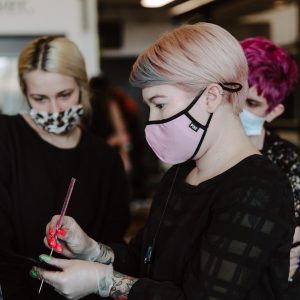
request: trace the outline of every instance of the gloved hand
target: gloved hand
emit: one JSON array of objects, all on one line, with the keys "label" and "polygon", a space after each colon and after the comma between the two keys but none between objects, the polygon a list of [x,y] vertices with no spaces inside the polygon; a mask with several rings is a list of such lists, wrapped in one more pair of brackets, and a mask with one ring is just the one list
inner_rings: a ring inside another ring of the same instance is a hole
[{"label": "gloved hand", "polygon": [[289,281],[292,281],[292,279],[297,269],[298,269],[300,260],[299,261],[300,253],[300,246],[299,246],[292,248],[290,252],[290,260],[289,277]]},{"label": "gloved hand", "polygon": [[[300,258],[300,245],[297,246],[292,248],[290,252],[290,260],[289,277],[289,281],[292,281],[295,273],[299,266]],[[300,228],[298,225],[295,229],[293,240],[293,244],[298,244],[300,240]]]},{"label": "gloved hand", "polygon": [[76,222],[72,217],[64,216],[61,228],[56,229],[56,225],[60,216],[56,214],[46,226],[46,236],[44,242],[47,247],[52,248],[57,252],[62,254],[67,257],[72,258],[77,258],[85,260],[93,261],[97,261],[101,263],[108,264],[112,263],[114,260],[114,256],[113,252],[110,247],[100,243],[98,243],[87,235]]},{"label": "gloved hand", "polygon": [[39,278],[55,288],[56,291],[68,299],[79,299],[89,294],[94,293],[102,297],[108,297],[113,284],[113,269],[112,265],[106,265],[93,262],[78,260],[70,260],[53,258],[47,255],[41,255],[40,259],[48,264],[60,267],[64,271],[49,271],[35,267],[31,270],[30,275],[35,278]]}]

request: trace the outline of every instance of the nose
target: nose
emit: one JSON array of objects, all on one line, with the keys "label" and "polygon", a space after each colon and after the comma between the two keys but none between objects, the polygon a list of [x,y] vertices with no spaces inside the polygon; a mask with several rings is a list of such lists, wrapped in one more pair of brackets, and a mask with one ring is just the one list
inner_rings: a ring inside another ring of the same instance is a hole
[{"label": "nose", "polygon": [[149,109],[149,119],[148,117],[149,120],[147,121],[152,121],[157,119],[157,117],[154,110],[150,108]]},{"label": "nose", "polygon": [[56,100],[57,99],[50,99],[49,108],[49,113],[60,112],[60,108]]}]

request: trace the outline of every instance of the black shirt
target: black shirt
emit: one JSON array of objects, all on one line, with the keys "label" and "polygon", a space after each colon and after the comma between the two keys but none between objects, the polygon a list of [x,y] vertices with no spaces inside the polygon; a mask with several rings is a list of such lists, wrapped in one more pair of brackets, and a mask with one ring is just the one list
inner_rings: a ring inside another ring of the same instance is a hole
[{"label": "black shirt", "polygon": [[[0,217],[1,249],[36,258],[42,253],[49,254],[49,250],[44,246],[43,241],[46,225],[53,215],[60,213],[71,178],[75,177],[76,181],[66,214],[72,216],[89,236],[101,242],[121,241],[129,221],[128,190],[126,177],[121,160],[116,152],[104,142],[83,130],[79,143],[75,148],[69,149],[58,148],[41,139],[39,135],[26,123],[21,115],[15,116],[0,116]],[[5,300],[36,299],[38,295],[39,281],[29,277],[29,270],[13,268],[11,260],[5,261],[0,261],[0,282]],[[45,283],[39,299],[65,299]]]},{"label": "black shirt", "polygon": [[289,180],[293,191],[294,199],[295,213],[297,221],[297,225],[300,226],[300,149],[293,144],[281,138],[273,133],[267,133],[265,136],[264,143],[262,151],[263,155],[267,157],[281,169],[285,173]]},{"label": "black shirt", "polygon": [[[252,155],[223,173],[196,186],[188,185],[184,180],[194,166],[194,162],[185,163],[180,165],[171,195],[166,208],[166,203],[178,166],[172,167],[165,176],[154,199],[147,224],[128,247],[112,245],[116,258],[114,265],[116,270],[140,278],[131,288],[128,299],[133,300],[175,299],[220,300],[263,300],[282,299],[288,283],[289,253],[295,227],[292,194],[287,178],[276,166],[261,155]],[[153,262],[149,265],[143,263],[149,246],[153,246]]]}]

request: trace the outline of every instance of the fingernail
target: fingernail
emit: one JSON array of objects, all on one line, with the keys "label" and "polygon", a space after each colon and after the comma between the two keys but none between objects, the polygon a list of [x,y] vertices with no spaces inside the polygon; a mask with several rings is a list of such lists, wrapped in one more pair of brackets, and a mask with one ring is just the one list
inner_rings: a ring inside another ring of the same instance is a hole
[{"label": "fingernail", "polygon": [[289,278],[288,280],[289,282],[293,282],[293,278]]},{"label": "fingernail", "polygon": [[30,274],[30,276],[34,278],[38,278],[38,276],[37,272],[33,269],[31,269]]},{"label": "fingernail", "polygon": [[55,248],[58,252],[62,252],[63,250],[61,245],[60,244],[56,244]]},{"label": "fingernail", "polygon": [[51,257],[47,255],[43,254],[39,256],[39,259],[47,263],[51,262]]},{"label": "fingernail", "polygon": [[61,228],[57,230],[58,235],[63,236],[65,235],[65,230],[62,228]]},{"label": "fingernail", "polygon": [[56,244],[55,239],[52,237],[48,239],[48,243],[50,247],[54,248]]},{"label": "fingernail", "polygon": [[52,228],[50,228],[49,231],[49,235],[53,237],[55,234],[55,230]]}]

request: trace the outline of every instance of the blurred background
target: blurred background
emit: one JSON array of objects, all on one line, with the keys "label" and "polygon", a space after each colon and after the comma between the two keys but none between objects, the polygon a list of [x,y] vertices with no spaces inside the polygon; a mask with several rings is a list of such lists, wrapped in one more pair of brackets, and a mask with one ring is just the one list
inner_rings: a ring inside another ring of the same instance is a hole
[{"label": "blurred background", "polygon": [[[141,91],[129,85],[128,80],[131,67],[137,56],[163,33],[182,24],[203,21],[215,23],[224,27],[239,40],[252,36],[263,36],[283,47],[297,62],[299,67],[300,59],[299,19],[300,13],[300,0],[166,0],[164,5],[157,7],[147,7],[139,0],[0,0],[0,113],[5,114],[16,114],[27,109],[19,90],[16,67],[18,55],[27,42],[36,37],[43,35],[59,35],[68,37],[78,45],[84,55],[90,78],[104,78],[101,89],[97,80],[93,82],[95,90],[99,87],[102,92],[98,97],[105,97],[104,89],[109,90],[110,97],[118,98],[118,107],[124,120],[120,127],[128,130],[123,139],[127,141],[129,155],[126,159],[132,194],[132,207],[135,217],[135,225],[134,230],[142,224],[147,214],[153,192],[160,178],[168,167],[158,162],[145,142],[143,131],[144,124],[147,119],[147,108],[142,104]],[[282,116],[272,123],[272,127],[279,135],[300,147],[300,84],[298,83],[294,93],[285,100],[286,110]]]},{"label": "blurred background", "polygon": [[[194,0],[187,1],[176,0],[160,8],[146,8],[142,7],[139,0],[100,0],[98,4],[98,27],[101,44],[101,63],[103,71],[116,82],[121,85],[136,98],[140,97],[139,92],[129,87],[127,81],[130,68],[137,55],[163,32],[184,23],[193,23],[201,21],[213,22],[227,29],[239,40],[252,36],[264,36],[286,49],[288,53],[294,57],[299,65],[300,58],[299,23],[299,9],[300,1],[294,0]],[[282,135],[296,144],[300,145],[300,112],[299,83],[295,93],[285,100],[287,110],[280,118],[271,124]]]}]

